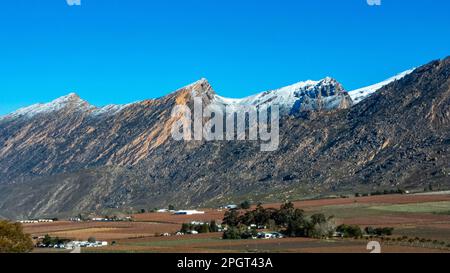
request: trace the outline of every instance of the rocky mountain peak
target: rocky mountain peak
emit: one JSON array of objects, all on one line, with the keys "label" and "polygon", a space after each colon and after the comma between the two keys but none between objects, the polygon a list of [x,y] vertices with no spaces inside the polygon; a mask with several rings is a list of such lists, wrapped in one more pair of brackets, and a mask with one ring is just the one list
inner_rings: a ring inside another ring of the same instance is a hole
[{"label": "rocky mountain peak", "polygon": [[232,106],[251,105],[260,108],[269,107],[272,105],[278,105],[283,115],[306,111],[316,111],[342,109],[350,108],[353,103],[350,97],[339,82],[331,77],[328,77],[318,81],[309,80],[300,82],[277,89],[263,92],[241,99],[233,99],[221,97],[216,95],[215,100],[218,104],[222,104]]},{"label": "rocky mountain peak", "polygon": [[188,86],[194,96],[201,96],[206,95],[211,96],[215,95],[215,92],[212,87],[208,80],[205,78],[203,78],[199,80]]},{"label": "rocky mountain peak", "polygon": [[69,94],[56,99],[49,103],[50,104],[64,106],[75,104],[76,105],[89,105],[89,103],[88,102],[83,100],[78,94],[74,93],[69,93]]},{"label": "rocky mountain peak", "polygon": [[60,99],[71,100],[81,100],[80,96],[76,93],[72,92],[73,93],[70,93],[67,95],[60,98]]},{"label": "rocky mountain peak", "polygon": [[20,109],[2,118],[3,119],[9,119],[21,117],[25,117],[29,118],[34,117],[37,115],[56,112],[64,109],[68,109],[76,111],[89,111],[95,109],[96,107],[91,105],[87,102],[81,99],[80,96],[75,93],[69,93],[69,94],[56,99],[48,103],[40,103],[36,104],[26,107]]},{"label": "rocky mountain peak", "polygon": [[186,104],[190,101],[195,97],[202,97],[202,100],[208,105],[214,98],[217,95],[209,82],[206,78],[201,78],[201,79],[179,89],[169,96],[174,96],[177,104]]}]

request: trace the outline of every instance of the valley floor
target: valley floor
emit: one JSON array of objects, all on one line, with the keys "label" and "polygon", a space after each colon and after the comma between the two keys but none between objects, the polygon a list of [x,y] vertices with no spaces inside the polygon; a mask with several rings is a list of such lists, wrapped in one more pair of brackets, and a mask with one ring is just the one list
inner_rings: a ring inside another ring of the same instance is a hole
[{"label": "valley floor", "polygon": [[[84,222],[80,223],[63,221],[51,223],[25,224],[25,231],[35,236],[42,236],[46,234],[56,237],[78,240],[86,240],[90,237],[94,237],[98,240],[106,240],[111,244],[114,240],[116,245],[100,248],[83,248],[81,252],[109,252],[132,253],[136,252],[181,253],[263,252],[302,253],[368,253],[367,246],[368,241],[377,240],[381,243],[382,252],[403,252],[407,253],[430,252],[450,252],[450,194],[445,192],[440,194],[416,195],[389,195],[355,198],[329,199],[294,202],[295,206],[303,209],[309,214],[320,212],[330,215],[334,215],[338,224],[357,224],[363,228],[367,226],[380,227],[395,227],[394,234],[388,239],[365,238],[360,240],[342,239],[321,240],[302,238],[291,238],[260,240],[221,240],[221,233],[161,237],[163,233],[174,233],[180,229],[182,223],[197,221],[222,220],[225,211],[210,209],[205,210],[206,214],[196,215],[173,215],[169,213],[150,213],[133,215],[134,222]],[[36,249],[35,252],[58,252],[58,250]],[[268,204],[264,206],[278,208],[281,204]]]}]

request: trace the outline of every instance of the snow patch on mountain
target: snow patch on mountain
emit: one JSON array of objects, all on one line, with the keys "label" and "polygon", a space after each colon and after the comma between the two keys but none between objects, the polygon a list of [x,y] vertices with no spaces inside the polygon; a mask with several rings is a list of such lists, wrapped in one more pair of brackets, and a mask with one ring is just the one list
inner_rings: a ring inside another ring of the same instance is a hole
[{"label": "snow patch on mountain", "polygon": [[397,75],[379,83],[369,86],[361,88],[348,92],[354,103],[355,104],[359,103],[379,90],[383,87],[397,80],[399,80],[403,78],[411,73],[415,70],[415,68],[403,72]]},{"label": "snow patch on mountain", "polygon": [[320,81],[315,81],[307,80],[309,81],[300,82],[289,86],[274,90],[262,92],[245,98],[239,99],[229,98],[223,97],[216,95],[216,101],[222,103],[226,105],[246,105],[259,106],[270,101],[274,104],[284,105],[289,106],[293,106],[296,100],[295,93],[296,92],[306,88],[311,88],[317,85]]},{"label": "snow patch on mountain", "polygon": [[99,108],[96,108],[96,109],[92,111],[91,115],[95,116],[108,115],[113,115],[121,111],[131,105],[133,104],[121,104],[123,105],[117,104],[110,104],[112,105],[107,105],[103,107]]},{"label": "snow patch on mountain", "polygon": [[0,120],[9,119],[22,118],[20,117],[30,118],[34,117],[38,115],[56,112],[69,107],[74,110],[88,113],[93,116],[97,116],[110,114],[111,115],[116,113],[126,108],[130,104],[120,105],[108,105],[104,107],[98,108],[81,99],[76,93],[71,93],[67,95],[56,99],[48,103],[40,103],[19,109],[12,113],[6,116],[0,117]]},{"label": "snow patch on mountain", "polygon": [[310,80],[296,83],[292,85],[277,89],[263,92],[255,95],[240,99],[227,98],[216,95],[215,98],[215,103],[234,108],[232,107],[253,106],[259,108],[269,107],[272,105],[279,105],[281,112],[290,113],[297,111],[322,110],[330,110],[339,108],[343,100],[347,95],[343,90],[340,84],[335,80],[329,77],[322,80],[316,81]]},{"label": "snow patch on mountain", "polygon": [[76,93],[71,93],[67,95],[54,100],[52,102],[43,104],[41,103],[35,104],[18,110],[2,118],[4,119],[9,118],[26,117],[30,118],[40,114],[47,113],[55,112],[60,110],[68,106],[75,107],[73,108],[87,110],[94,108],[86,102],[81,99]]}]

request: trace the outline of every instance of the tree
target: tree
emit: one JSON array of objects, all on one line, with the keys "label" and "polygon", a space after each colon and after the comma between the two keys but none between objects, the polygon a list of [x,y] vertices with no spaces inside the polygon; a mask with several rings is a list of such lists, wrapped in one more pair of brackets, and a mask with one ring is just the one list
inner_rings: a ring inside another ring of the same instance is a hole
[{"label": "tree", "polygon": [[392,227],[385,227],[383,228],[375,230],[380,234],[378,235],[382,236],[384,235],[388,236],[391,236],[393,234],[394,228]]},{"label": "tree", "polygon": [[316,214],[312,216],[311,217],[311,221],[309,226],[310,228],[307,233],[309,237],[318,238],[327,238],[332,236],[336,229],[336,226],[333,217],[326,218],[325,215],[321,214]]},{"label": "tree", "polygon": [[175,206],[173,205],[169,205],[168,208],[170,211],[174,211],[175,210]]},{"label": "tree", "polygon": [[88,240],[89,243],[95,243],[96,242],[96,238],[94,237],[89,237]]},{"label": "tree", "polygon": [[268,223],[267,224],[267,228],[272,230],[276,230],[278,227],[278,226],[275,221],[274,219],[269,219]]},{"label": "tree", "polygon": [[187,223],[183,223],[181,228],[180,232],[185,233],[187,233],[191,231],[191,225]]},{"label": "tree", "polygon": [[239,216],[239,212],[236,210],[230,210],[226,212],[225,213],[223,221],[224,224],[229,226],[232,227],[236,227],[240,222]]},{"label": "tree", "polygon": [[249,226],[256,223],[255,218],[255,211],[246,211],[244,215],[240,216],[239,220],[240,222],[241,223],[246,225]]},{"label": "tree", "polygon": [[203,223],[205,224],[198,226],[197,231],[200,233],[209,233],[209,225],[207,223]]},{"label": "tree", "polygon": [[251,230],[247,230],[240,234],[241,238],[242,239],[249,239],[257,237],[258,233],[256,229],[249,229]]},{"label": "tree", "polygon": [[269,221],[272,217],[272,211],[264,208],[261,204],[258,204],[258,205],[255,211],[254,212],[254,224],[258,225],[259,226],[264,226],[268,225]]},{"label": "tree", "polygon": [[374,235],[375,233],[375,228],[374,228],[370,226],[369,226],[365,228],[365,233],[369,235]]},{"label": "tree", "polygon": [[146,210],[145,209],[141,209],[140,212],[142,214],[146,213]]},{"label": "tree", "polygon": [[390,227],[376,228],[370,227],[366,227],[365,230],[366,234],[370,235],[385,236],[390,236],[393,234],[394,228]]},{"label": "tree", "polygon": [[360,227],[356,225],[346,225],[344,224],[337,227],[336,231],[341,233],[347,238],[358,238],[362,237],[362,231]]},{"label": "tree", "polygon": [[291,211],[295,209],[293,208],[295,208],[293,203],[291,202],[287,202],[285,203],[280,206],[280,210],[291,210]]},{"label": "tree", "polygon": [[231,227],[226,231],[225,231],[223,235],[223,239],[230,240],[237,240],[241,239],[241,234],[238,228],[236,227]]},{"label": "tree", "polygon": [[297,217],[299,218],[294,218],[290,219],[287,225],[285,232],[286,236],[293,237],[307,237],[308,235],[308,231],[310,223],[307,221],[302,217]]},{"label": "tree", "polygon": [[245,201],[240,204],[240,208],[246,210],[250,209],[251,207],[251,203],[247,200]]},{"label": "tree", "polygon": [[327,221],[326,216],[324,214],[318,213],[319,214],[315,214],[311,216],[311,221],[313,225],[326,223]]},{"label": "tree", "polygon": [[209,228],[210,232],[218,232],[219,230],[219,228],[215,220],[212,220],[210,223]]},{"label": "tree", "polygon": [[43,241],[42,242],[45,246],[49,246],[49,245],[53,244],[53,240],[47,233],[44,237]]},{"label": "tree", "polygon": [[31,237],[23,232],[22,224],[18,223],[11,223],[7,221],[0,221],[0,253],[20,253],[29,252],[33,250],[33,243]]},{"label": "tree", "polygon": [[282,205],[281,204],[280,210],[276,211],[274,218],[277,225],[287,228],[290,224],[292,228],[292,223],[297,222],[297,224],[303,222],[304,215],[304,211],[300,209],[295,209],[293,202],[289,202]]}]

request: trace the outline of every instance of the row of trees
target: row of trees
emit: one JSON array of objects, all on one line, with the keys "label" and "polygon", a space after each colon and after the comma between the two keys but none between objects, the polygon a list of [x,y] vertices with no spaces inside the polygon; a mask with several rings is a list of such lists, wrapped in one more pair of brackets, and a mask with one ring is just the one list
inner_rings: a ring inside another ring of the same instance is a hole
[{"label": "row of trees", "polygon": [[379,228],[367,227],[363,230],[357,225],[344,225],[336,226],[333,216],[328,217],[321,213],[314,214],[310,216],[306,216],[303,210],[295,208],[292,202],[281,205],[280,209],[266,208],[259,204],[254,210],[248,210],[244,212],[237,210],[231,210],[226,212],[222,223],[226,225],[230,228],[224,233],[224,239],[244,239],[254,237],[256,233],[256,229],[262,229],[266,228],[278,231],[289,237],[299,237],[322,238],[330,237],[334,235],[339,235],[346,238],[360,238],[365,234],[371,236],[392,236],[394,228],[388,227]]},{"label": "row of trees", "polygon": [[400,194],[406,194],[407,192],[406,190],[399,188],[398,189],[382,190],[384,191],[379,190],[369,193],[355,193],[355,196],[358,197],[376,196],[383,195]]},{"label": "row of trees", "polygon": [[[142,214],[149,212],[153,213],[158,211],[160,209],[156,208],[155,208],[148,210],[144,208],[140,208],[142,209],[139,209],[137,213]],[[170,211],[172,211],[176,210],[176,207],[173,205],[169,205],[167,209]]]},{"label": "row of trees", "polygon": [[370,235],[381,236],[390,236],[393,234],[394,228],[392,227],[374,228],[375,227],[366,227],[365,230],[366,234]]},{"label": "row of trees", "polygon": [[349,238],[359,238],[363,237],[364,234],[370,236],[374,236],[378,237],[385,236],[390,236],[393,234],[394,228],[390,227],[375,228],[373,227],[366,227],[363,233],[363,231],[360,226],[356,225],[350,225],[342,224],[336,228],[336,232],[341,233],[342,237]]},{"label": "row of trees", "polygon": [[214,220],[209,223],[197,224],[187,223],[183,223],[181,228],[180,232],[185,233],[189,233],[193,231],[198,231],[196,232],[200,233],[219,232],[219,227]]},{"label": "row of trees", "polygon": [[47,247],[57,245],[64,244],[70,241],[71,240],[66,239],[62,239],[58,237],[52,237],[47,234],[48,235],[45,235],[42,241],[42,244]]},{"label": "row of trees", "polygon": [[292,202],[281,205],[280,209],[275,209],[271,208],[267,209],[260,204],[253,210],[242,213],[238,210],[231,210],[226,212],[222,222],[229,227],[223,237],[232,239],[238,237],[238,238],[248,237],[254,234],[255,231],[249,230],[248,227],[261,228],[268,228],[277,230],[290,237],[311,237],[320,238],[332,236],[335,230],[335,226],[333,217],[327,217],[323,214],[319,213],[308,217],[305,215],[303,210],[295,208]]},{"label": "row of trees", "polygon": [[349,225],[343,224],[339,226],[338,226],[336,230],[338,233],[342,234],[342,237],[349,238],[361,238],[363,235],[362,229],[357,225]]}]

